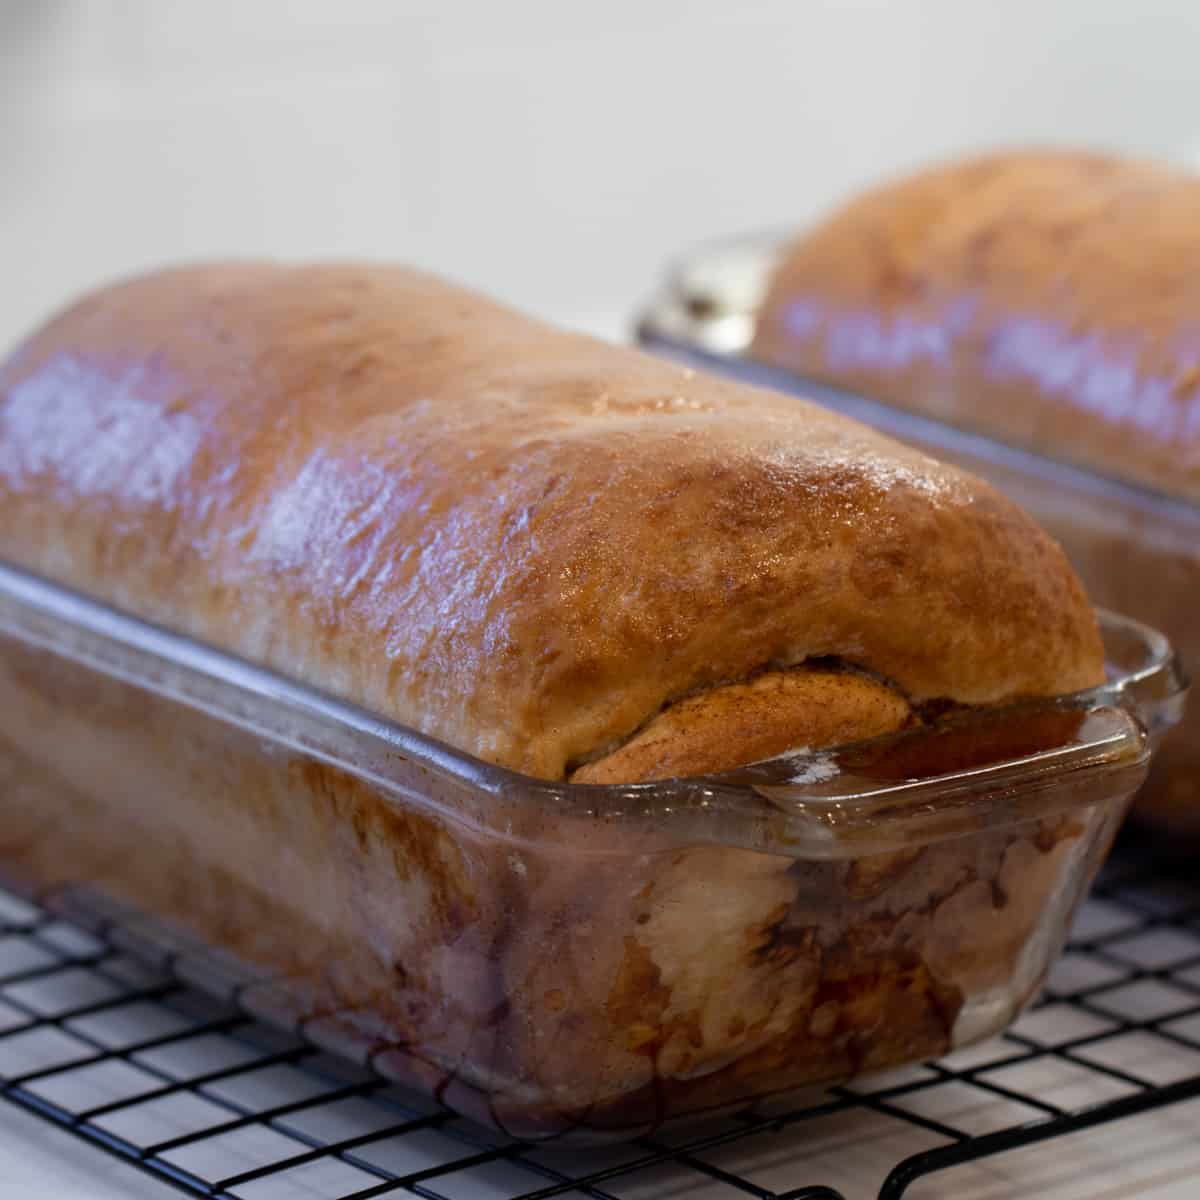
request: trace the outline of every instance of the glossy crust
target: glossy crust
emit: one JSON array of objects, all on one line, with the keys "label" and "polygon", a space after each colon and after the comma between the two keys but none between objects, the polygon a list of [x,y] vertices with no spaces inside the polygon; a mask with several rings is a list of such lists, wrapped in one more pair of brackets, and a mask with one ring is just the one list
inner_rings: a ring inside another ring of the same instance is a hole
[{"label": "glossy crust", "polygon": [[1187,172],[1136,160],[1086,152],[1029,151],[1000,153],[930,169],[863,193],[791,243],[773,278],[752,352],[760,359],[853,388],[941,419],[990,433],[1158,490],[1200,500],[1200,178]]},{"label": "glossy crust", "polygon": [[466,292],[403,268],[242,263],[168,270],[93,294],[34,335],[0,371],[0,556],[132,611],[333,691],[487,760],[552,779],[617,748],[675,700],[825,657],[874,672],[910,702],[944,697],[972,705],[1088,687],[1101,677],[1100,640],[1080,586],[1057,548],[1024,514],[984,484],[810,404],[706,378],[632,352],[548,329]]}]

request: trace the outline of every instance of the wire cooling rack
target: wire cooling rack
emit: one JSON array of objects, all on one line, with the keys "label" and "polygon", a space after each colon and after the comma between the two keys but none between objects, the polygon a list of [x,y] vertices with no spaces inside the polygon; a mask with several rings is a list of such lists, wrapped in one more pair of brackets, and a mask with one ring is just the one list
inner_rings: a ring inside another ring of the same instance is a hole
[{"label": "wire cooling rack", "polygon": [[[1105,871],[1040,1002],[1005,1035],[950,1056],[828,1091],[806,1106],[735,1117],[598,1151],[508,1141],[252,1018],[192,988],[176,962],[148,966],[122,952],[120,937],[101,938],[0,891],[0,1095],[194,1196],[264,1200],[348,1200],[415,1195],[431,1200],[543,1200],[564,1195],[610,1200],[686,1197],[690,1200],[861,1200],[897,1200],[920,1187],[921,1197],[962,1195],[965,1165],[988,1166],[993,1195],[1038,1194],[996,1190],[995,1165],[1026,1160],[1037,1143],[1200,1096],[1200,887],[1185,867],[1154,864],[1125,852]],[[1187,1105],[1182,1129],[1200,1129],[1200,1115]],[[1070,1171],[1069,1137],[1054,1150]]]}]

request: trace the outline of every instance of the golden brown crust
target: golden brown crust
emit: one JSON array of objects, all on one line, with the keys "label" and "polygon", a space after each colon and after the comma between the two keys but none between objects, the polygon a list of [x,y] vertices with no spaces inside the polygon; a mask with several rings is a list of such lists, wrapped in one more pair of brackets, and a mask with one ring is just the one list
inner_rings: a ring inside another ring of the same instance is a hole
[{"label": "golden brown crust", "polygon": [[749,682],[714,689],[671,705],[619,748],[574,772],[571,781],[592,784],[636,782],[708,774],[733,766],[762,761],[801,748],[816,749],[858,741],[900,730],[913,718],[908,702],[886,685],[857,674],[800,667],[789,672],[769,672]]},{"label": "golden brown crust", "polygon": [[929,169],[862,194],[788,247],[769,290],[753,351],[760,359],[860,390],[923,413],[999,436],[1152,488],[1200,499],[1200,335],[1195,318],[1200,299],[1200,178],[1183,170],[1093,152],[1006,152]]},{"label": "golden brown crust", "polygon": [[34,335],[0,371],[0,556],[336,693],[496,763],[550,779],[632,734],[677,697],[831,655],[885,677],[907,696],[984,703],[1086,687],[1100,678],[1100,641],[1082,590],[1058,549],[1026,516],[983,483],[809,404],[690,373],[627,350],[551,330],[461,290],[402,268],[244,263],[168,270],[93,294]]}]

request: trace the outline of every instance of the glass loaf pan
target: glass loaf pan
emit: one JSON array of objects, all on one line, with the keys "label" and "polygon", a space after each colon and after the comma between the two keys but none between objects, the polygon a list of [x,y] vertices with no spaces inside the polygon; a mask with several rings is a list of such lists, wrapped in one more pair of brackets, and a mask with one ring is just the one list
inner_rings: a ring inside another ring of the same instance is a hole
[{"label": "glass loaf pan", "polygon": [[791,756],[710,778],[604,788],[539,781],[487,765],[387,721],[11,568],[0,566],[0,871],[8,881],[148,955],[187,950],[190,978],[321,1044],[371,1061],[380,1072],[518,1137],[629,1138],[677,1116],[757,1103],[781,1093],[944,1052],[999,1030],[1033,997],[1164,730],[1177,719],[1185,687],[1165,639],[1138,624],[1104,615],[1111,683],[1086,694],[980,713],[860,746]]},{"label": "glass loaf pan", "polygon": [[[1188,667],[1200,661],[1200,620],[1195,619],[1200,588],[1200,506],[1126,484],[1003,442],[754,361],[750,356],[757,316],[778,255],[789,239],[778,234],[716,240],[679,257],[638,322],[638,338],[646,349],[750,382],[797,394],[857,418],[940,459],[953,462],[992,482],[1026,509],[1060,542],[1083,580],[1094,603],[1130,615],[1166,633]],[[1195,710],[1165,746],[1136,805],[1137,815],[1173,831],[1200,836],[1200,710]]]}]

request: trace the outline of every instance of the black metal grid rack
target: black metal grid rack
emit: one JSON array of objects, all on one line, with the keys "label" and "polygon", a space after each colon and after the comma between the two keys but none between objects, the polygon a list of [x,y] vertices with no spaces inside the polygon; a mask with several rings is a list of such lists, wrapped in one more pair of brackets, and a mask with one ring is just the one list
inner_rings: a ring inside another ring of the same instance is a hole
[{"label": "black metal grid rack", "polygon": [[243,1013],[194,990],[169,962],[152,969],[122,953],[119,939],[104,940],[0,892],[0,1095],[194,1196],[264,1200],[319,1196],[348,1200],[413,1195],[433,1200],[542,1200],[561,1195],[617,1200],[664,1196],[756,1197],[763,1200],[859,1200],[832,1165],[849,1157],[878,1176],[868,1189],[882,1200],[898,1200],[914,1183],[958,1166],[1200,1095],[1200,888],[1183,868],[1154,864],[1125,852],[1105,871],[1039,1004],[1003,1037],[929,1063],[829,1091],[808,1106],[735,1117],[598,1151],[503,1140],[299,1040],[265,1028]]}]

